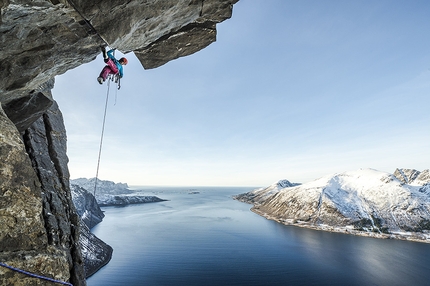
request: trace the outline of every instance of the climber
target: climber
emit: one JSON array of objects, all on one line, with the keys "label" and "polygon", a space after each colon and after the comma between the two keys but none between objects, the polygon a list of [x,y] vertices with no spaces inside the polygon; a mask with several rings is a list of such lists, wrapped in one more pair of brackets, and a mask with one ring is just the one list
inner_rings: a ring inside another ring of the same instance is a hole
[{"label": "climber", "polygon": [[97,77],[97,81],[101,84],[105,81],[109,74],[118,75],[120,79],[121,78],[123,77],[123,65],[125,65],[128,63],[127,59],[123,57],[118,60],[114,57],[113,53],[114,53],[115,49],[112,49],[106,52],[106,51],[105,47],[101,47],[104,60],[104,62],[108,64],[103,68],[98,78]]}]

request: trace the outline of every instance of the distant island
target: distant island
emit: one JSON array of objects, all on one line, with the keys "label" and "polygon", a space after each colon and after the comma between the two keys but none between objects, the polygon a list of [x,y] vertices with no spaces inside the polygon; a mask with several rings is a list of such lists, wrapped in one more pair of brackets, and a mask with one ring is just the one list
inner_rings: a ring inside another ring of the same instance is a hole
[{"label": "distant island", "polygon": [[305,184],[291,183],[287,180],[282,180],[270,186],[235,196],[234,199],[248,203],[253,204],[252,211],[269,219],[288,225],[292,225],[320,230],[383,238],[393,238],[430,243],[430,173],[428,169],[421,172],[414,169],[398,169],[392,174],[371,169],[361,169],[359,170],[329,175]]},{"label": "distant island", "polygon": [[[99,206],[119,206],[124,205],[145,203],[156,202],[164,201],[164,200],[152,195],[151,196],[145,195],[140,191],[130,190],[126,183],[115,183],[111,181],[103,180],[97,180],[97,185],[95,195],[96,201]],[[78,179],[70,180],[71,187],[72,191],[72,197],[74,191],[78,188],[82,188],[92,195],[94,193],[95,183],[95,178],[88,179],[84,178],[80,178]]]}]

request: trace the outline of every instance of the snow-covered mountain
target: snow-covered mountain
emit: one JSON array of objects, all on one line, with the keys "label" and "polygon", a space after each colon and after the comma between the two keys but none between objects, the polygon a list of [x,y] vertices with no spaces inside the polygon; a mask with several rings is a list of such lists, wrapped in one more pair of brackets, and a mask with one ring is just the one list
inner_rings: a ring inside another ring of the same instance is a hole
[{"label": "snow-covered mountain", "polygon": [[254,204],[253,211],[268,218],[282,223],[324,230],[373,236],[420,240],[430,242],[430,182],[429,169],[422,172],[411,169],[398,169],[392,174],[371,169],[361,169],[359,170],[329,175],[308,183],[300,185],[284,186],[285,181],[281,181],[264,188],[236,196],[235,199],[245,202]]}]

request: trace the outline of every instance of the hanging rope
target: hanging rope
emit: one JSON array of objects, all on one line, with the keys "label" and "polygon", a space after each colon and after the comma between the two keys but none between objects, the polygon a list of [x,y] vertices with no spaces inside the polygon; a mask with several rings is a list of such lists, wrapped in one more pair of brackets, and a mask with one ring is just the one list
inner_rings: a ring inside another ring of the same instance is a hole
[{"label": "hanging rope", "polygon": [[36,278],[43,280],[49,281],[55,283],[66,285],[73,286],[73,284],[66,282],[61,281],[51,278],[43,276],[33,273],[27,271],[14,267],[8,265],[0,262],[0,266],[4,267],[9,269],[26,275],[31,277]]},{"label": "hanging rope", "polygon": [[[98,179],[101,155],[102,148],[104,135],[105,125],[107,110],[109,98],[110,88],[110,81],[111,77],[109,75],[107,83],[107,91],[105,104],[103,120],[100,142],[99,150],[97,167],[95,181],[93,195],[93,200],[96,201],[96,195]],[[90,218],[89,229],[93,228],[92,222],[93,224],[93,216],[91,212],[89,212]],[[85,258],[84,263],[87,263],[88,253],[90,251],[86,250]]]},{"label": "hanging rope", "polygon": [[[101,136],[99,150],[98,158],[97,169],[96,173],[94,190],[93,194],[94,198],[96,196],[97,184],[99,171],[101,155],[102,148],[103,142],[105,125],[107,110],[109,96],[110,88],[110,81],[108,78],[107,88],[108,86],[107,90],[105,106],[103,120]],[[91,222],[90,225],[91,227]]]}]

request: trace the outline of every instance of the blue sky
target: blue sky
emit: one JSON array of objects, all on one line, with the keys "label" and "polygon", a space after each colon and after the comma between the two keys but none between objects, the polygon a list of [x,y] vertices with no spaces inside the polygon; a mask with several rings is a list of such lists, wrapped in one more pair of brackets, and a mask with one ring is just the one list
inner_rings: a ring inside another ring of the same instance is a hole
[{"label": "blue sky", "polygon": [[[331,173],[366,168],[392,172],[398,167],[422,170],[430,168],[430,22],[430,1],[333,1],[241,0],[234,6],[232,18],[218,25],[217,42],[196,54],[175,60],[155,70],[144,70],[132,52],[125,55],[129,60],[115,104],[115,90],[111,88],[99,175],[100,179],[137,185],[216,186],[265,186],[281,179],[304,183]],[[98,85],[96,78],[104,64],[100,55],[96,60],[57,77],[53,95],[62,110],[68,134],[68,153],[71,178],[95,176],[107,85]]]}]

